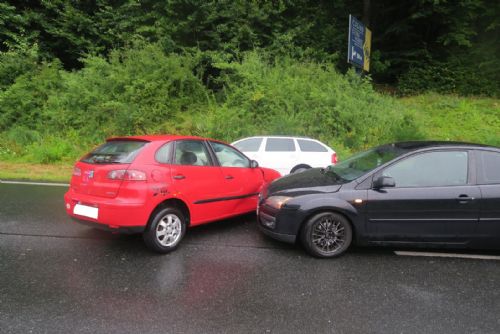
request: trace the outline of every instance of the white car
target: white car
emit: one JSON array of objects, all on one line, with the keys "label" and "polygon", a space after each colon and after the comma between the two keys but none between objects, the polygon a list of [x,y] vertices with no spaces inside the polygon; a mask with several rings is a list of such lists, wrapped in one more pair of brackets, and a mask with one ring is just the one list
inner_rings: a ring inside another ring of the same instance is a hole
[{"label": "white car", "polygon": [[335,151],[320,141],[305,137],[267,136],[255,136],[241,139],[232,143],[232,144],[251,159],[256,160],[260,166],[275,169],[283,175],[300,172],[313,167],[324,167],[337,163],[337,156]]}]

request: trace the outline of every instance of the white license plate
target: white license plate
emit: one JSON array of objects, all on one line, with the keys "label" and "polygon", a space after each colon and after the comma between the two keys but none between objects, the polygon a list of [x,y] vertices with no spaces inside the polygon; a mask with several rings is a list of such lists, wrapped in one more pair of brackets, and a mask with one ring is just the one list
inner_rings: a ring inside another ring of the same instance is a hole
[{"label": "white license plate", "polygon": [[98,218],[98,208],[79,204],[76,204],[73,211],[74,214],[91,218],[96,219]]}]

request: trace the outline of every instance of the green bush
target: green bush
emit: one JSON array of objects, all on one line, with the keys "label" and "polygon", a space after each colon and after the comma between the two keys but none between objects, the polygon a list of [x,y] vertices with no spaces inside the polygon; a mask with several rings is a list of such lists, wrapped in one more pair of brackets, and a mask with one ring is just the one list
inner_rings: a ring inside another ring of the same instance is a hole
[{"label": "green bush", "polygon": [[205,89],[192,70],[196,64],[194,58],[188,55],[166,55],[156,45],[145,45],[141,47],[112,52],[109,62],[100,57],[89,57],[84,61],[85,67],[79,72],[62,72],[63,85],[60,94],[50,96],[47,100],[46,114],[50,115],[50,125],[64,130],[77,129],[94,140],[110,135],[127,135],[160,131],[166,123],[175,122],[177,116],[189,109],[195,109],[206,100]]},{"label": "green bush", "polygon": [[33,70],[19,76],[12,85],[5,90],[0,92],[0,131],[6,131],[15,126],[23,126],[35,130],[39,130],[43,131],[52,130],[60,131],[61,129],[53,127],[50,123],[50,112],[46,107],[49,98],[59,95],[61,88],[61,75],[62,71],[59,62],[53,62],[51,63],[43,63]]},{"label": "green bush", "polygon": [[39,58],[37,45],[30,46],[22,44],[15,48],[4,52],[0,52],[0,91],[4,90],[14,83],[17,77],[25,73],[30,72],[36,69]]},{"label": "green bush", "polygon": [[8,130],[5,134],[6,134],[5,139],[9,142],[14,143],[21,146],[26,146],[36,141],[40,140],[40,134],[36,131],[30,129],[25,126],[21,125],[16,125]]},{"label": "green bush", "polygon": [[[396,98],[375,92],[369,77],[360,77],[351,71],[344,75],[339,73],[332,62],[297,61],[287,56],[273,57],[262,51],[244,52],[239,60],[232,56],[210,52],[193,51],[180,54],[166,54],[158,45],[138,43],[132,47],[113,51],[108,59],[98,56],[89,56],[83,60],[84,66],[81,70],[70,72],[63,69],[59,62],[42,62],[18,75],[6,89],[0,89],[0,158],[47,163],[72,161],[109,136],[163,133],[200,135],[230,141],[247,136],[262,134],[304,135],[320,139],[334,148],[344,157],[351,152],[386,142],[438,137],[428,129],[442,130],[444,139],[465,139],[494,144],[498,142],[498,108],[481,107],[463,100],[437,96],[438,106],[429,107],[430,112],[417,110],[419,105],[402,103]],[[467,120],[472,126],[448,126],[455,115]],[[492,126],[485,132],[476,130],[484,126],[483,122]],[[468,128],[466,138],[460,128]],[[448,110],[442,113],[435,110]]]},{"label": "green bush", "polygon": [[418,119],[420,129],[425,138],[440,140],[453,140],[480,143],[494,145],[500,147],[500,103],[498,99],[488,98],[468,98],[451,95],[429,94],[401,99],[402,104]]},{"label": "green bush", "polygon": [[497,77],[500,73],[496,70],[488,71],[474,63],[463,63],[461,58],[457,57],[447,62],[433,62],[429,64],[411,68],[398,80],[398,92],[402,95],[412,95],[421,94],[427,92],[435,92],[443,94],[457,94],[465,96],[475,96],[479,95],[486,96],[498,96],[500,93],[500,82]]},{"label": "green bush", "polygon": [[[58,62],[40,63],[32,70],[22,74],[5,90],[0,92],[0,132],[10,133],[12,128],[28,128],[43,135],[56,134],[61,138],[67,138],[72,131],[78,133],[78,141],[91,145],[110,136],[161,132],[172,127],[184,113],[200,110],[207,100],[207,91],[193,69],[197,64],[196,56],[189,55],[167,55],[156,45],[139,45],[133,48],[113,51],[108,60],[97,56],[90,56],[84,60],[85,67],[79,71],[69,72],[64,70]],[[65,153],[53,147],[44,149],[42,145],[30,147],[38,153],[32,155],[37,160],[56,160]],[[24,147],[31,143],[23,142]],[[22,139],[25,134],[18,134]]]},{"label": "green bush", "polygon": [[[260,134],[273,134],[304,135],[314,137],[329,143],[334,147],[339,144],[354,149],[392,140],[418,137],[418,130],[412,126],[412,119],[394,99],[374,92],[370,80],[361,78],[352,71],[344,75],[337,72],[332,64],[321,64],[310,62],[299,62],[289,58],[275,59],[272,63],[268,62],[257,52],[247,53],[241,63],[221,63],[215,64],[222,72],[220,80],[224,82],[223,98],[221,103],[209,109],[208,121],[202,122],[202,133],[214,137],[230,141],[245,136]],[[207,119],[205,113],[202,118]]]},{"label": "green bush", "polygon": [[[41,139],[40,141],[33,143],[27,147],[26,151],[28,152],[25,159],[31,162],[46,164],[64,161],[71,161],[79,155],[79,151],[75,148],[75,143],[70,143],[67,138],[61,138],[54,136],[48,136]],[[72,159],[69,157],[75,157]]]}]

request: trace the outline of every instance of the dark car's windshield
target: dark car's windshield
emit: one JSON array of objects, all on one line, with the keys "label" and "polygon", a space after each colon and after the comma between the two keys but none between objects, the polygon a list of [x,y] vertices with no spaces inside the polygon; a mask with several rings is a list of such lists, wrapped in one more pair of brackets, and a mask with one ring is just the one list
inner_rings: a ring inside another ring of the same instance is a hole
[{"label": "dark car's windshield", "polygon": [[147,142],[143,141],[127,140],[111,140],[100,146],[84,157],[81,161],[83,162],[95,164],[110,164],[131,163]]},{"label": "dark car's windshield", "polygon": [[368,150],[354,155],[349,158],[327,168],[326,171],[335,174],[342,179],[347,181],[351,181],[363,175],[381,165],[393,159],[398,156],[407,152],[408,151],[400,147],[392,145],[385,145]]}]

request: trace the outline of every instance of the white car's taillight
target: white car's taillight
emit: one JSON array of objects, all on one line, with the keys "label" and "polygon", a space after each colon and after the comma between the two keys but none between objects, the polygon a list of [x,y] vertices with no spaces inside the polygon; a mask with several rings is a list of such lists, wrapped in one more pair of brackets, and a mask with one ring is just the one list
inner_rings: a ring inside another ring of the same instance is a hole
[{"label": "white car's taillight", "polygon": [[108,179],[115,180],[137,181],[145,181],[147,180],[146,173],[142,171],[136,170],[113,170],[107,173],[107,175]]},{"label": "white car's taillight", "polygon": [[337,157],[337,153],[333,153],[331,157],[331,160],[332,164],[336,164],[338,161]]}]

